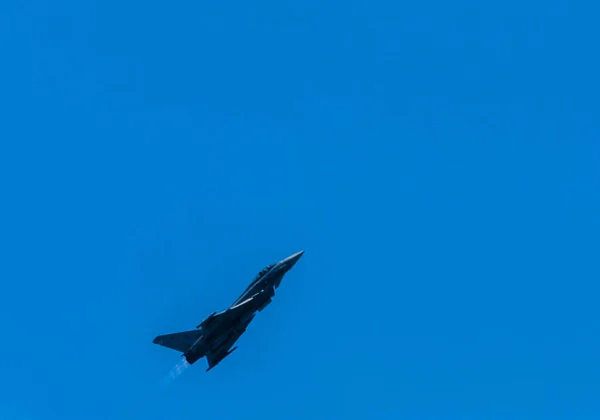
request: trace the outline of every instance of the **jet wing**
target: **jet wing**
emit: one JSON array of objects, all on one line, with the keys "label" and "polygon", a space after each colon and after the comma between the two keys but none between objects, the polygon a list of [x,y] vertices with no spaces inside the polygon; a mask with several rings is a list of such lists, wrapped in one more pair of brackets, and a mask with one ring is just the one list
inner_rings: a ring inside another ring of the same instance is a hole
[{"label": "jet wing", "polygon": [[185,353],[196,341],[201,335],[201,331],[197,330],[188,331],[176,333],[157,336],[153,341],[154,344],[158,344],[165,347],[175,350],[180,351]]},{"label": "jet wing", "polygon": [[270,303],[270,299],[274,294],[271,288],[260,292],[240,303],[231,307],[224,311],[210,316],[198,326],[198,328],[202,327],[204,329],[214,331],[217,326],[227,323],[235,322],[237,320],[250,312],[254,312],[258,310],[262,310],[266,304]]}]

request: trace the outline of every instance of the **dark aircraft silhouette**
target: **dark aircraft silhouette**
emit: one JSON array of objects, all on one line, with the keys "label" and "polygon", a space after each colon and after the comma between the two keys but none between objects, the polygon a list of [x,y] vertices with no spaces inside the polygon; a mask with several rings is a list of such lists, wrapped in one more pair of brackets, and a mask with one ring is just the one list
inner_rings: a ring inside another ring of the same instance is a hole
[{"label": "dark aircraft silhouette", "polygon": [[238,347],[231,348],[244,332],[258,311],[262,311],[271,301],[285,274],[293,267],[303,254],[303,250],[283,260],[263,268],[238,299],[227,309],[219,313],[213,312],[193,330],[157,336],[153,341],[153,343],[182,352],[188,363],[192,364],[201,358],[206,356],[208,364],[207,372],[210,370]]}]

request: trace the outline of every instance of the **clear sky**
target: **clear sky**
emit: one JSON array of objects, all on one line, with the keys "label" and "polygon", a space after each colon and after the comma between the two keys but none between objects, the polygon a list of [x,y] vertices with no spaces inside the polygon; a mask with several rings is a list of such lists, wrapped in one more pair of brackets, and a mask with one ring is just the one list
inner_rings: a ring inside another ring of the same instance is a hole
[{"label": "clear sky", "polygon": [[[350,419],[556,419],[600,419],[600,267],[600,167],[598,9],[592,2],[542,1],[263,1],[258,2],[19,0],[0,4],[0,318],[3,324],[0,351],[0,419],[40,419]],[[203,359],[166,386],[164,380],[181,355],[151,343],[155,335],[191,329],[210,313],[231,303],[263,266],[302,249],[307,252],[281,285],[273,304],[257,316],[234,353],[208,374]]]}]

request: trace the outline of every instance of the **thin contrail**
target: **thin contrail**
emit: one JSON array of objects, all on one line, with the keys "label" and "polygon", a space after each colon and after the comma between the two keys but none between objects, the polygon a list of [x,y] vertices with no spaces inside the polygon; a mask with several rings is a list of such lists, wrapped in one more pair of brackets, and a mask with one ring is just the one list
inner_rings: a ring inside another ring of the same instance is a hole
[{"label": "thin contrail", "polygon": [[190,365],[185,358],[182,358],[182,360],[172,368],[169,374],[165,379],[164,381],[165,385],[168,385],[180,376]]}]

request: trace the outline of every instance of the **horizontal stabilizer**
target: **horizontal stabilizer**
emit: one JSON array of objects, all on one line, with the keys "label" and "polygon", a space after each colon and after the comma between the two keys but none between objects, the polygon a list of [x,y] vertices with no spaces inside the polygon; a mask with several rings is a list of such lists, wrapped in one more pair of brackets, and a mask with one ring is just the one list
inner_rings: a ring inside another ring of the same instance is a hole
[{"label": "horizontal stabilizer", "polygon": [[154,344],[158,344],[160,345],[177,351],[184,352],[188,351],[201,335],[201,331],[197,330],[190,330],[192,331],[187,331],[176,333],[157,336],[153,341]]}]

